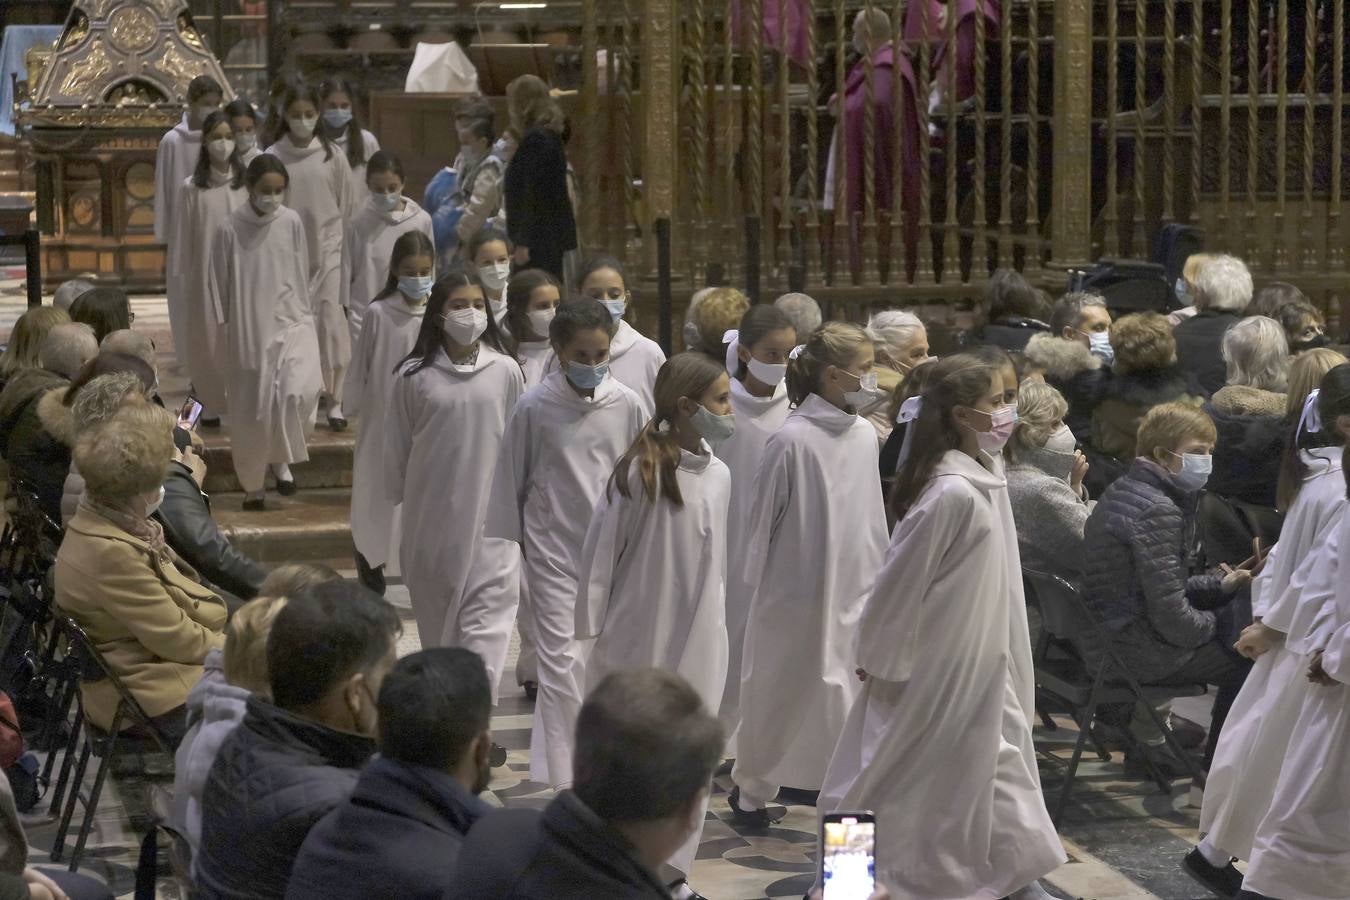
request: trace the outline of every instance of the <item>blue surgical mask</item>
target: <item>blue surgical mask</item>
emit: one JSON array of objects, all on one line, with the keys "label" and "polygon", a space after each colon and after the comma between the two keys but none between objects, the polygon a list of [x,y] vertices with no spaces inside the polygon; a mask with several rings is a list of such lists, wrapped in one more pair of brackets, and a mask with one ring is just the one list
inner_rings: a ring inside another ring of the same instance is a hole
[{"label": "blue surgical mask", "polygon": [[1191,492],[1199,491],[1206,485],[1212,471],[1212,456],[1208,454],[1199,454],[1193,453],[1179,454],[1169,451],[1175,456],[1179,456],[1183,462],[1181,471],[1175,475],[1177,483],[1185,490]]},{"label": "blue surgical mask", "polygon": [[611,314],[614,321],[617,322],[623,318],[626,310],[626,299],[611,300],[607,299],[602,301]]},{"label": "blue surgical mask", "polygon": [[1109,332],[1095,332],[1088,335],[1091,354],[1099,358],[1108,366],[1114,362],[1114,350],[1110,341]]},{"label": "blue surgical mask", "polygon": [[405,296],[414,299],[424,299],[430,294],[435,282],[434,276],[399,276],[398,281],[398,288]]},{"label": "blue surgical mask", "polygon": [[396,211],[402,199],[402,192],[395,191],[390,193],[374,192],[371,193],[371,197],[377,209],[387,212],[392,212]]},{"label": "blue surgical mask", "polygon": [[330,109],[323,112],[323,116],[325,123],[332,128],[342,128],[348,125],[354,116],[350,109]]},{"label": "blue surgical mask", "polygon": [[1193,305],[1193,301],[1190,293],[1189,287],[1184,278],[1178,277],[1175,283],[1174,290],[1175,295],[1178,301],[1183,307]]},{"label": "blue surgical mask", "polygon": [[735,418],[734,414],[719,415],[711,413],[707,408],[700,404],[698,409],[690,418],[691,423],[701,436],[711,445],[715,447],[731,437],[735,430]]},{"label": "blue surgical mask", "polygon": [[566,377],[576,387],[583,390],[591,390],[597,388],[603,381],[609,370],[609,363],[608,361],[592,366],[576,362],[568,362],[566,368]]}]

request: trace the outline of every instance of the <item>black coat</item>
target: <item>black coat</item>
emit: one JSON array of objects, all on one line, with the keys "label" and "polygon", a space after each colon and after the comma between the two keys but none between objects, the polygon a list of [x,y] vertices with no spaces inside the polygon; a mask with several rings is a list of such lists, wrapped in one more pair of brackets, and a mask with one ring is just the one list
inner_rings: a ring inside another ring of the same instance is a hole
[{"label": "black coat", "polygon": [[1064,420],[1079,441],[1085,443],[1089,441],[1092,433],[1092,415],[1111,384],[1112,370],[1081,344],[1058,337],[1048,332],[1032,334],[1024,352],[1027,362],[1043,372],[1046,383],[1059,391],[1069,406]]},{"label": "black coat", "polygon": [[203,794],[203,820],[200,847],[194,863],[201,900],[283,900],[293,863],[310,828],[349,797],[362,767],[376,750],[372,739],[335,730],[291,714],[253,695],[242,722],[223,743],[208,776]]},{"label": "black coat", "polygon": [[1280,469],[1287,434],[1295,423],[1286,419],[1283,408],[1285,395],[1242,387],[1228,386],[1216,393],[1205,409],[1214,422],[1218,435],[1213,454],[1213,471],[1207,485],[1208,490],[1220,496],[1267,508],[1274,508]]},{"label": "black coat", "polygon": [[1216,392],[1225,385],[1227,378],[1226,365],[1222,357],[1222,340],[1227,331],[1242,318],[1238,314],[1211,310],[1203,310],[1178,325],[1173,332],[1177,348],[1178,366],[1193,376],[1207,396]]},{"label": "black coat", "polygon": [[543,810],[511,809],[492,812],[473,827],[460,851],[464,863],[446,896],[446,900],[631,900],[669,900],[669,892],[656,876],[633,856],[631,845],[587,808],[571,791],[563,791]]},{"label": "black coat", "polygon": [[563,278],[563,258],[565,253],[577,247],[576,224],[569,192],[566,151],[561,136],[551,129],[533,128],[524,135],[505,172],[503,190],[509,237],[515,245],[528,247],[530,257],[529,266],[547,270],[559,278]]},{"label": "black coat", "polygon": [[1020,353],[1024,351],[1028,343],[1035,334],[1047,332],[1048,326],[1038,320],[1016,316],[1008,316],[982,326],[976,344],[998,346],[1010,352]]},{"label": "black coat", "polygon": [[66,477],[69,472],[74,435],[72,410],[61,402],[70,381],[60,376],[41,370],[26,370],[14,375],[4,394],[4,402],[0,404],[0,443],[13,480],[21,480],[37,497],[43,511],[55,522],[61,522],[60,505]]},{"label": "black coat", "polygon": [[210,583],[245,601],[256,596],[267,574],[262,566],[234,548],[220,531],[211,515],[208,497],[199,489],[188,468],[174,461],[170,466],[164,485],[165,491],[164,502],[154,516],[163,525],[166,541],[183,560]]},{"label": "black coat", "polygon": [[350,798],[311,830],[302,847],[287,888],[286,900],[360,900],[385,896],[402,900],[439,900],[454,877],[464,835],[490,808],[444,772],[408,766],[383,757],[371,761],[363,771]]}]

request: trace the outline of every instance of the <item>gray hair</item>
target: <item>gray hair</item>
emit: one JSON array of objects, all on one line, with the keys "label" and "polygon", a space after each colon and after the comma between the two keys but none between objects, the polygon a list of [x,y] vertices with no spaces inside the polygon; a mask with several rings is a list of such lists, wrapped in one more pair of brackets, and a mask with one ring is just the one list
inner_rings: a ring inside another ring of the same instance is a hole
[{"label": "gray hair", "polygon": [[157,372],[157,368],[154,344],[148,336],[131,329],[120,329],[108,333],[101,342],[99,348],[101,352],[119,353],[139,358]]},{"label": "gray hair", "polygon": [[702,336],[695,321],[696,311],[700,303],[714,291],[717,287],[705,287],[693,293],[686,311],[682,334],[686,348],[694,350],[701,342]]},{"label": "gray hair", "polygon": [[1052,334],[1057,337],[1062,336],[1064,328],[1076,328],[1085,310],[1092,307],[1107,308],[1105,298],[1098,294],[1085,291],[1072,291],[1055,301],[1049,323]]},{"label": "gray hair", "polygon": [[1017,411],[1019,421],[1014,434],[1014,444],[1031,449],[1041,449],[1055,430],[1055,424],[1063,419],[1068,410],[1068,403],[1057,389],[1042,382],[1026,380],[1019,387]]},{"label": "gray hair", "polygon": [[75,301],[84,293],[95,288],[95,283],[82,279],[73,279],[63,283],[55,290],[53,298],[53,305],[68,312]]},{"label": "gray hair", "polygon": [[867,335],[878,349],[886,355],[892,363],[898,362],[903,352],[921,335],[926,337],[926,330],[922,321],[913,312],[898,310],[884,310],[871,315],[865,330]]},{"label": "gray hair", "polygon": [[1227,255],[1220,255],[1207,262],[1196,275],[1195,284],[1196,293],[1195,302],[1196,308],[1241,313],[1251,303],[1253,295],[1253,281],[1249,269],[1241,259]]},{"label": "gray hair", "polygon": [[1288,343],[1283,327],[1273,319],[1262,316],[1253,316],[1238,322],[1225,333],[1222,343],[1222,355],[1227,367],[1227,383],[1280,393],[1287,391],[1290,360]]},{"label": "gray hair", "polygon": [[39,352],[39,361],[42,368],[72,380],[82,367],[98,353],[98,345],[93,329],[82,323],[63,323],[52,328],[42,342]]},{"label": "gray hair", "polygon": [[798,340],[803,342],[820,327],[823,321],[823,316],[818,303],[808,295],[801,293],[787,293],[774,300],[774,305],[784,312],[792,322],[798,336]]},{"label": "gray hair", "polygon": [[118,372],[96,377],[79,388],[72,405],[73,422],[76,434],[88,428],[96,426],[111,419],[132,396],[145,398],[144,384],[138,375],[128,372]]}]

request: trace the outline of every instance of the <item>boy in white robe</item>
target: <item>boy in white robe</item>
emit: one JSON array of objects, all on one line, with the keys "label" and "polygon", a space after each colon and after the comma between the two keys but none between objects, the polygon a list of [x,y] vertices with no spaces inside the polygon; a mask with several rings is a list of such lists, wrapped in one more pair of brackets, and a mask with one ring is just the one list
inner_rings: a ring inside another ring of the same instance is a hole
[{"label": "boy in white robe", "polygon": [[522,548],[530,601],[524,614],[531,617],[537,642],[539,687],[531,739],[531,780],[559,787],[571,782],[571,724],[582,701],[574,670],[575,605],[577,594],[577,569],[592,512],[615,465],[646,421],[645,410],[636,395],[608,374],[610,340],[614,327],[608,311],[595,300],[581,300],[561,306],[550,325],[550,338],[561,368],[525,393],[508,422],[492,487],[485,536],[515,541]]}]

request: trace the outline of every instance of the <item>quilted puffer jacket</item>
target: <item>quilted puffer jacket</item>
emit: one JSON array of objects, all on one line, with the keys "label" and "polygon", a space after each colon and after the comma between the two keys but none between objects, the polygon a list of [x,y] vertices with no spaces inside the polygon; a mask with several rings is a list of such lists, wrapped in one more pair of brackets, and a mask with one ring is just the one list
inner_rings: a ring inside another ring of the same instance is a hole
[{"label": "quilted puffer jacket", "polygon": [[373,739],[338,731],[294,715],[254,696],[248,699],[245,718],[222,745],[208,776],[202,800],[203,817],[200,850],[193,863],[200,897],[206,900],[283,900],[292,867],[306,835],[314,824],[349,797],[362,767],[376,750]]},{"label": "quilted puffer jacket", "polygon": [[[1188,549],[1194,528],[1197,495],[1180,489],[1171,473],[1147,459],[1135,458],[1128,472],[1111,485],[1097,503],[1084,528],[1084,597],[1104,621],[1124,662],[1143,681],[1162,681],[1190,661],[1195,650],[1215,637],[1215,608],[1224,602],[1220,575],[1189,575]],[[1095,666],[1104,648],[1089,640],[1079,647]]]}]

